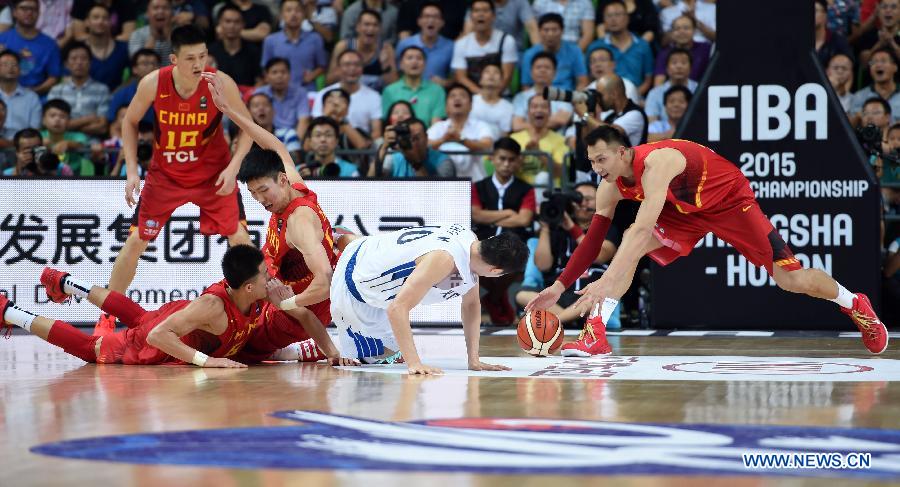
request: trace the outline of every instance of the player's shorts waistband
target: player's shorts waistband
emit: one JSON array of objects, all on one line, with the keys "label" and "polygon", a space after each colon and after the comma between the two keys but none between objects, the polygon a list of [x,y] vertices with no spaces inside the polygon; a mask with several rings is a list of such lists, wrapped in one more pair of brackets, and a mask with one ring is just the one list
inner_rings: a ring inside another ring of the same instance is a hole
[{"label": "player's shorts waistband", "polygon": [[348,261],[344,274],[345,282],[349,291],[354,298],[360,302],[365,304],[365,301],[359,292],[355,283],[353,280],[352,275],[357,261],[357,257],[364,243],[365,242],[361,242]]}]

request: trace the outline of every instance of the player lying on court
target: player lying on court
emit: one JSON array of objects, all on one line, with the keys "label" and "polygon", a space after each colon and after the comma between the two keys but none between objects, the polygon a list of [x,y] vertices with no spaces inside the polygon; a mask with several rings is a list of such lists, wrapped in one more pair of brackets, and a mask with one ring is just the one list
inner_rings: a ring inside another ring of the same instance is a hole
[{"label": "player lying on court", "polygon": [[[17,307],[4,295],[0,295],[0,315],[4,324],[19,326],[71,354],[88,362],[139,365],[192,363],[201,367],[240,368],[254,361],[241,358],[241,350],[254,330],[267,327],[311,312],[302,308],[286,312],[279,310],[265,298],[277,300],[293,294],[288,286],[268,277],[262,253],[251,245],[240,245],[229,248],[221,262],[225,280],[210,285],[198,299],[173,301],[154,311],[147,311],[120,293],[96,286],[91,286],[63,272],[47,268],[40,277],[51,301],[61,303],[73,296],[85,298],[106,312],[115,314],[129,329],[103,336],[93,336],[82,333],[68,323],[35,315]],[[323,328],[311,327],[309,332],[325,350],[331,365],[358,365],[358,361],[341,357]]]},{"label": "player lying on court", "polygon": [[481,241],[466,227],[455,225],[414,227],[394,232],[364,237],[350,235],[343,237],[350,241],[341,254],[331,285],[332,315],[336,325],[342,352],[350,356],[355,349],[357,359],[367,363],[395,363],[404,360],[410,374],[441,374],[441,369],[423,364],[417,352],[410,325],[409,313],[416,305],[440,303],[462,296],[461,313],[470,370],[493,371],[510,369],[504,366],[487,364],[480,361],[479,348],[481,313],[479,294],[479,277],[490,278],[523,271],[528,257],[528,248],[515,234],[505,233]]},{"label": "player lying on court", "polygon": [[861,332],[864,345],[872,353],[879,354],[887,348],[888,330],[876,315],[866,295],[851,293],[825,272],[817,269],[804,269],[760,208],[748,181],[737,166],[703,145],[684,140],[668,140],[629,148],[622,134],[610,126],[601,126],[591,131],[584,139],[592,169],[604,179],[597,190],[596,211],[586,237],[576,249],[558,280],[545,289],[526,306],[527,311],[551,307],[567,287],[585,271],[598,254],[618,203],[622,198],[639,201],[640,205],[635,222],[625,231],[621,244],[608,269],[601,278],[580,291],[581,297],[575,304],[582,316],[591,313],[578,340],[562,347],[563,356],[589,356],[612,353],[605,335],[605,325],[621,297],[631,284],[638,260],[646,254],[662,266],[689,254],[699,240],[710,232],[730,244],[754,265],[765,267],[781,289],[835,302],[845,314],[849,315]]},{"label": "player lying on court", "polygon": [[[337,262],[331,225],[317,201],[317,195],[306,186],[285,146],[272,134],[253,122],[245,107],[232,97],[228,96],[226,79],[221,73],[203,72],[203,76],[216,107],[239,127],[243,133],[259,145],[244,158],[238,177],[247,187],[254,199],[272,213],[263,250],[270,274],[291,287],[296,295],[285,299],[280,306],[283,310],[305,308],[313,313],[301,315],[314,322],[269,329],[264,336],[257,330],[245,348],[244,354],[259,360],[268,357],[274,352],[310,338],[306,330],[315,325],[322,329],[331,323],[329,292],[332,273]],[[301,354],[298,358],[302,360],[316,360],[323,358],[321,352],[310,357]],[[284,353],[279,353],[279,358],[288,358]]]}]

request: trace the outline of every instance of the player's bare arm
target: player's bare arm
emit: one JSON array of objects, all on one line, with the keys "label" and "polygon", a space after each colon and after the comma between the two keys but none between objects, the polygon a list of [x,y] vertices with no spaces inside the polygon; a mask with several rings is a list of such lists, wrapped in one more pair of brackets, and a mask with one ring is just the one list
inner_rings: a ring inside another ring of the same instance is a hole
[{"label": "player's bare arm", "polygon": [[510,370],[509,367],[481,362],[480,357],[481,306],[480,303],[480,287],[477,283],[462,297],[461,310],[461,315],[466,344],[469,370],[480,371],[493,371]]},{"label": "player's bare arm", "polygon": [[140,80],[135,95],[129,104],[122,122],[122,150],[126,166],[126,180],[125,198],[130,208],[137,204],[136,196],[140,194],[140,178],[138,172],[137,145],[138,125],[143,116],[152,105],[156,95],[159,70],[152,72]]},{"label": "player's bare arm", "polygon": [[247,366],[225,358],[208,357],[200,364],[195,361],[199,351],[185,344],[180,338],[195,330],[203,330],[215,335],[220,335],[226,331],[228,324],[228,319],[223,302],[218,297],[206,295],[198,298],[192,302],[185,308],[174,313],[164,320],[149,333],[146,340],[148,344],[179,360],[204,367],[225,368],[242,368]]},{"label": "player's bare arm", "polygon": [[415,269],[401,287],[397,296],[386,309],[393,333],[401,352],[407,363],[409,374],[442,374],[441,369],[423,364],[417,352],[412,333],[409,316],[411,310],[420,303],[429,290],[455,270],[455,263],[451,255],[444,251],[432,251],[417,259]]},{"label": "player's bare arm", "polygon": [[[205,72],[201,75],[209,82],[210,91],[214,102],[219,110],[235,123],[241,130],[242,135],[246,135],[243,140],[249,147],[255,141],[261,148],[276,151],[283,162],[288,179],[291,184],[303,181],[293,162],[292,158],[283,143],[273,134],[265,130],[254,122],[249,112],[241,101],[239,95],[237,101],[223,92],[223,81],[225,74],[220,72],[214,73]],[[241,161],[246,153],[241,154]],[[236,167],[240,169],[240,161]],[[235,156],[240,152],[236,151]],[[235,159],[231,159],[233,164]]]},{"label": "player's bare arm", "polygon": [[293,298],[294,305],[300,307],[312,305],[328,299],[333,269],[324,248],[321,243],[324,237],[319,218],[315,211],[308,207],[298,207],[287,220],[286,240],[289,246],[300,252],[313,276],[311,283],[303,292]]},{"label": "player's bare arm", "polygon": [[[220,174],[215,183],[219,189],[216,194],[222,196],[230,195],[234,190],[236,182],[236,176],[243,160],[252,145],[252,141],[242,133],[238,138],[234,153],[228,165]],[[234,80],[225,73],[218,71],[213,75],[216,79],[219,96],[225,100],[232,109],[233,114],[242,115],[252,120],[249,111],[243,103],[240,93]],[[201,76],[209,81],[209,76],[204,72]],[[213,94],[213,87],[211,82],[210,91]]]}]

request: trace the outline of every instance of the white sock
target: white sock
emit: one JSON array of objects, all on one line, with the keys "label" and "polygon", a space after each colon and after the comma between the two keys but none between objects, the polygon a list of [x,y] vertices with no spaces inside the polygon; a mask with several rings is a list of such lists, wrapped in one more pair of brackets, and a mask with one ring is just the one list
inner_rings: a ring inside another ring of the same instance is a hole
[{"label": "white sock", "polygon": [[92,286],[78,279],[73,278],[70,274],[63,279],[63,291],[67,294],[73,295],[80,298],[86,298],[88,295]]},{"label": "white sock", "polygon": [[589,317],[593,317],[597,315],[598,307],[601,319],[604,325],[608,323],[611,317],[619,302],[618,300],[610,298],[605,298],[603,302],[596,305],[593,311]]},{"label": "white sock", "polygon": [[7,308],[3,318],[4,321],[21,327],[29,332],[33,321],[37,316],[18,307],[13,303]]},{"label": "white sock", "polygon": [[844,308],[853,308],[853,300],[857,296],[849,291],[839,283],[837,283],[838,289],[838,294],[836,298],[829,300],[835,303]]}]

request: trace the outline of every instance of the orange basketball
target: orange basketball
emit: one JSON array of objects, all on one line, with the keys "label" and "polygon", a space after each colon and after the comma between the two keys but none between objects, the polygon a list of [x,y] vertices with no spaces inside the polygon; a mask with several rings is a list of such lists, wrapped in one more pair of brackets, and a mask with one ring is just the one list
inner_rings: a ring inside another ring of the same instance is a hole
[{"label": "orange basketball", "polygon": [[562,344],[564,333],[557,316],[548,311],[532,311],[524,316],[518,324],[517,336],[520,347],[526,352],[535,356],[548,356],[560,348]]}]

